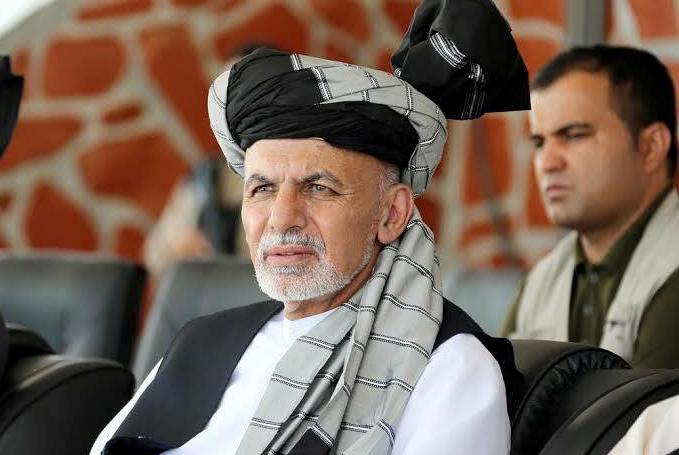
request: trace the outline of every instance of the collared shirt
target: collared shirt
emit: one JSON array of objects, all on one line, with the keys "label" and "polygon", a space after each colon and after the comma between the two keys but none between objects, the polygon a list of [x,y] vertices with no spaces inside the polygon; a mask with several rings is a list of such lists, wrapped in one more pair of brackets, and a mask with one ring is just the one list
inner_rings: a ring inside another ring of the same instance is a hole
[{"label": "collared shirt", "polygon": [[[632,224],[614,244],[601,262],[594,264],[588,263],[579,241],[576,247],[576,265],[573,278],[569,318],[569,340],[598,345],[602,337],[604,320],[611,304],[614,299],[628,264],[637,245],[640,241],[647,225],[669,192],[674,188],[670,187],[661,193],[643,214]],[[646,308],[640,326],[634,355],[631,362],[634,367],[659,368],[679,368],[679,287],[679,263],[677,269],[656,293]],[[522,293],[521,289],[510,309],[502,331],[503,337],[514,331],[516,318]]]}]

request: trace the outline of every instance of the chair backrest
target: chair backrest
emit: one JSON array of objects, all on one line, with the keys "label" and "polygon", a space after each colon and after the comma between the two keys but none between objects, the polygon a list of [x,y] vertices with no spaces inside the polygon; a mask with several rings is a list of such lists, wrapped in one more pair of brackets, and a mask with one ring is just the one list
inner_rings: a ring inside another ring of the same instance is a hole
[{"label": "chair backrest", "polygon": [[623,359],[612,353],[600,348],[577,343],[569,343],[535,340],[512,340],[517,367],[524,376],[524,390],[514,415],[510,416],[512,429],[511,453],[518,455],[537,455],[550,438],[571,416],[574,411],[569,405],[575,401],[564,400],[572,386],[585,375],[593,370],[618,369],[618,371],[628,371],[629,366]]},{"label": "chair backrest", "polygon": [[102,357],[116,360],[124,364],[129,363],[135,335],[140,301],[146,275],[144,269],[138,265],[125,261],[86,254],[49,253],[29,255],[0,255],[0,309],[7,322],[19,324],[41,335],[56,352],[80,357]]},{"label": "chair backrest", "polygon": [[7,362],[9,347],[9,339],[8,334],[4,320],[0,312],[0,379],[4,375],[5,367]]},{"label": "chair backrest", "polygon": [[181,327],[192,319],[230,308],[241,306],[268,299],[266,295],[262,293],[257,284],[253,266],[249,261],[234,257],[226,257],[212,261],[190,261],[177,263],[162,278],[138,346],[133,365],[133,371],[140,382],[164,354],[170,343]]},{"label": "chair backrest", "polygon": [[465,269],[452,271],[444,277],[443,290],[444,296],[453,302],[471,316],[488,334],[495,335],[499,334],[503,320],[510,305],[517,292],[526,271],[516,268],[504,268],[502,269]]},{"label": "chair backrest", "polygon": [[57,455],[86,454],[103,428],[131,397],[134,387],[134,378],[130,372],[115,362],[103,359],[86,359],[57,355],[35,355],[17,359],[7,366],[7,370],[0,389],[0,454],[42,455],[46,454]]},{"label": "chair backrest", "polygon": [[5,333],[7,360],[4,370],[0,375],[0,454],[42,455],[69,455],[75,453],[87,453],[97,435],[131,397],[135,380],[130,372],[115,362],[103,359],[85,359],[68,356],[55,355],[49,344],[37,334],[21,326],[8,324],[7,330],[0,324],[0,331]]}]

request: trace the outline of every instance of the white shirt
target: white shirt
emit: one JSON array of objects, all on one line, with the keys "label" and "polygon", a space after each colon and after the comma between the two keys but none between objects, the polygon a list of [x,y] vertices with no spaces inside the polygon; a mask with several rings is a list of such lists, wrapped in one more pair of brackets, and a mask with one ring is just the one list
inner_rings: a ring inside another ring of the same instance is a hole
[{"label": "white shirt", "polygon": [[[429,455],[458,454],[493,455],[509,453],[510,427],[506,406],[505,389],[499,365],[475,336],[461,333],[444,342],[434,351],[407,404],[397,431],[392,455],[425,454]],[[285,319],[282,312],[270,319],[262,328],[248,347],[234,370],[218,408],[203,431],[178,448],[165,452],[166,455],[230,455],[235,453],[264,392],[277,363],[298,336],[303,335],[334,310],[294,321]],[[159,365],[155,366],[143,382],[134,396],[102,431],[92,447],[90,455],[99,455],[106,443],[114,434],[143,392],[154,379]]]},{"label": "white shirt", "polygon": [[677,429],[679,425],[679,396],[673,396],[646,408],[608,455],[665,455],[679,448],[679,433]]}]

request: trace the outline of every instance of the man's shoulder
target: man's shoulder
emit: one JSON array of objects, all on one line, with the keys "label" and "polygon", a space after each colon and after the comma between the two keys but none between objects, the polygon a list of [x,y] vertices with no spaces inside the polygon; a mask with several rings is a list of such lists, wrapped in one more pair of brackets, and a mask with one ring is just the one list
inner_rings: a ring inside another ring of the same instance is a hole
[{"label": "man's shoulder", "polygon": [[484,344],[477,334],[467,333],[460,333],[448,339],[439,346],[432,354],[429,365],[441,364],[435,368],[458,370],[461,368],[468,368],[475,371],[483,365],[481,369],[492,370],[500,379],[502,378],[501,369],[498,361],[490,350]]},{"label": "man's shoulder", "polygon": [[[456,340],[452,343],[448,343],[446,349],[454,347],[456,352],[482,352],[485,360],[490,364],[499,366],[505,384],[508,407],[512,413],[515,408],[523,385],[523,377],[516,367],[512,343],[506,338],[493,337],[487,334],[475,323],[471,317],[453,303],[444,298],[442,323],[434,348],[442,346],[450,340]],[[472,335],[476,340],[466,337],[457,337],[464,334]]]},{"label": "man's shoulder", "polygon": [[483,331],[477,323],[463,310],[450,300],[443,298],[443,308],[441,324],[439,330],[434,346],[434,349],[450,338],[461,333],[467,333],[474,334],[483,333]]},{"label": "man's shoulder", "polygon": [[548,277],[556,278],[570,260],[575,258],[576,245],[578,234],[576,231],[570,231],[549,251],[535,263],[528,272],[523,283],[523,288],[529,282],[538,277],[542,280]]}]

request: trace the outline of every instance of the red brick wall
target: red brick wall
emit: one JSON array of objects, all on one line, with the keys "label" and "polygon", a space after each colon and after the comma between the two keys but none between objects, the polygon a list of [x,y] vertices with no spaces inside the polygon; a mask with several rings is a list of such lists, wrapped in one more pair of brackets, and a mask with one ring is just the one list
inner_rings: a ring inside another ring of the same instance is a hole
[{"label": "red brick wall", "polygon": [[[205,109],[206,89],[234,48],[246,41],[268,42],[285,49],[387,69],[389,55],[398,43],[416,3],[412,0],[162,0],[87,0],[74,17],[60,27],[46,42],[32,43],[15,51],[16,68],[26,76],[26,91],[18,129],[5,158],[0,163],[0,246],[19,250],[55,248],[102,251],[136,259],[145,234],[157,217],[174,182],[201,156],[216,152]],[[429,194],[417,203],[438,236],[442,259],[478,266],[506,264],[507,244],[498,241],[497,230],[507,232],[518,260],[531,262],[552,244],[556,232],[547,224],[533,185],[529,146],[525,138],[526,113],[492,115],[478,122],[451,122],[448,151]],[[506,0],[497,3],[509,19],[531,73],[558,51],[564,38],[564,1]],[[658,27],[648,25],[650,33],[676,34],[676,22]],[[490,216],[492,207],[499,207],[496,221]],[[634,2],[643,11],[644,2]]]},{"label": "red brick wall", "polygon": [[[679,4],[671,0],[655,0],[651,2],[646,2],[642,0],[620,0],[612,3],[610,23],[608,29],[608,40],[613,44],[629,45],[644,48],[658,56],[668,67],[675,82],[675,97],[679,97]],[[674,181],[679,190],[679,167]]]}]

